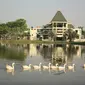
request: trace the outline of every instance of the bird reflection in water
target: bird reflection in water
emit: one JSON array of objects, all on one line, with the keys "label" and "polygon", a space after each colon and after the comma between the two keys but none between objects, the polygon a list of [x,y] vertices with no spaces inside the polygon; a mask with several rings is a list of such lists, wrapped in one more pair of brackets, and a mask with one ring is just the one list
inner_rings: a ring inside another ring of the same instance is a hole
[{"label": "bird reflection in water", "polygon": [[6,73],[11,73],[14,77],[14,70],[7,70],[9,69],[5,70],[8,72]]},{"label": "bird reflection in water", "polygon": [[82,67],[85,71],[85,63]]}]

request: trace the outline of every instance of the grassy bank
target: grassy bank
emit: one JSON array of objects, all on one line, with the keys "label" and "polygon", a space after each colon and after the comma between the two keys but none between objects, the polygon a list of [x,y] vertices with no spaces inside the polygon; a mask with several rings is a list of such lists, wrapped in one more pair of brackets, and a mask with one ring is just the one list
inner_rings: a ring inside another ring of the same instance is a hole
[{"label": "grassy bank", "polygon": [[41,43],[50,44],[58,44],[56,43],[62,44],[66,44],[66,42],[64,41],[55,41],[57,42],[51,41],[45,41],[35,40],[31,41],[33,40],[0,40],[0,42],[4,43],[8,43],[19,44],[24,44],[22,43],[27,44],[33,43],[38,44],[36,43],[43,44]]},{"label": "grassy bank", "polygon": [[17,44],[32,44],[30,43],[39,44],[43,44],[41,43],[48,44],[74,44],[81,45],[85,45],[85,42],[69,42],[71,43],[64,41],[54,41],[56,42],[52,41],[46,41],[34,40],[33,41],[29,40],[0,40],[0,42],[4,43]]},{"label": "grassy bank", "polygon": [[78,45],[85,45],[85,42],[71,42],[71,44]]}]

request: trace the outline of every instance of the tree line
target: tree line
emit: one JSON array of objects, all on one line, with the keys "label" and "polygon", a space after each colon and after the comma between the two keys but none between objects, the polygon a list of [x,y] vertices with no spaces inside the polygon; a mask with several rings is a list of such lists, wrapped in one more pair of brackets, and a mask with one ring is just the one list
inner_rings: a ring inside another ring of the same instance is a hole
[{"label": "tree line", "polygon": [[23,32],[28,30],[28,28],[26,22],[26,20],[24,19],[16,19],[18,20],[8,22],[6,23],[1,23],[0,26],[0,39],[15,39],[23,37],[24,35],[28,35],[29,33],[28,32],[26,33]]}]

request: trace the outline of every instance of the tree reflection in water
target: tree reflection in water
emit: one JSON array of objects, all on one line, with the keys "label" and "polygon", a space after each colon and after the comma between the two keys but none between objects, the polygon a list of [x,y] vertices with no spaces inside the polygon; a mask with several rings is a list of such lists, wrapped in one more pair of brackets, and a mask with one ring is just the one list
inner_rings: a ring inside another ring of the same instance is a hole
[{"label": "tree reflection in water", "polygon": [[18,45],[14,44],[14,45],[9,44],[1,45],[0,43],[0,58],[10,59],[14,59],[23,61],[26,57],[27,55],[27,57],[31,56],[33,57],[38,56],[42,56],[42,57],[46,62],[50,62],[54,65],[57,63],[61,65],[61,64],[68,63],[72,63],[73,59],[73,57],[77,56],[81,56],[81,53],[85,52],[85,50],[83,47],[81,50],[81,46],[68,44],[16,44]]},{"label": "tree reflection in water", "polygon": [[85,46],[81,46],[82,50],[81,48],[81,57],[84,61],[85,63]]},{"label": "tree reflection in water", "polygon": [[0,43],[0,58],[7,59],[17,60],[22,61],[25,59],[24,51],[20,48],[17,47],[17,45],[14,45],[6,44],[2,46]]},{"label": "tree reflection in water", "polygon": [[[76,46],[69,44],[67,48],[66,49],[66,54],[68,58],[68,61],[72,61],[74,56],[78,55],[77,54],[78,49],[76,49]],[[78,48],[78,47],[77,46],[77,48]]]}]

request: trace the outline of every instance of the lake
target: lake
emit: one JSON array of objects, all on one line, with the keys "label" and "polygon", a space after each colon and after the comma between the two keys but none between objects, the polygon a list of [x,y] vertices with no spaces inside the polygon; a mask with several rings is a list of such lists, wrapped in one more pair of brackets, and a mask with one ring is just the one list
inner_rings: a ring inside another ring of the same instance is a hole
[{"label": "lake", "polygon": [[[17,84],[24,85],[85,85],[85,70],[82,66],[84,65],[85,61],[85,46],[81,45],[77,45],[61,44],[5,44],[1,43],[0,46],[0,84],[6,84],[13,85]],[[67,67],[66,69],[61,71],[59,70],[42,70],[33,70],[35,69],[27,70],[23,70],[22,66],[24,65],[28,65],[30,64],[35,65],[39,65],[40,61],[41,62],[43,66],[44,65],[48,66],[49,63],[51,63],[51,65],[56,65],[57,62],[59,66],[63,66],[65,63],[67,64],[66,67],[70,65],[75,64],[75,68],[70,70]],[[14,71],[10,71],[6,70],[6,64],[7,64],[11,65],[14,61],[15,63],[15,69]]]}]

